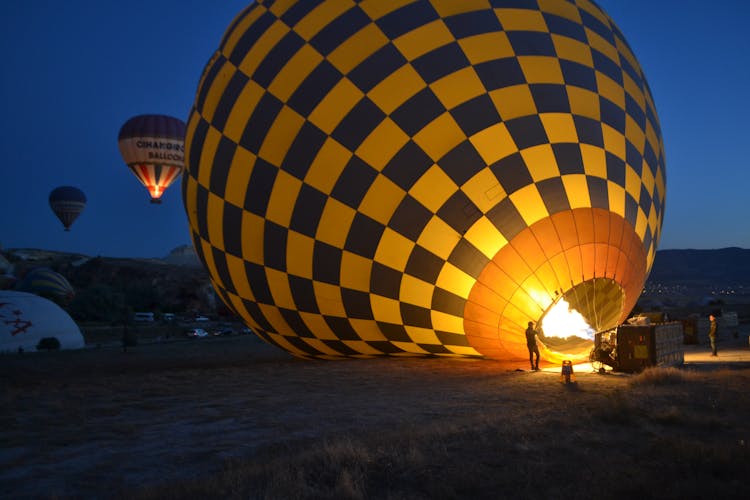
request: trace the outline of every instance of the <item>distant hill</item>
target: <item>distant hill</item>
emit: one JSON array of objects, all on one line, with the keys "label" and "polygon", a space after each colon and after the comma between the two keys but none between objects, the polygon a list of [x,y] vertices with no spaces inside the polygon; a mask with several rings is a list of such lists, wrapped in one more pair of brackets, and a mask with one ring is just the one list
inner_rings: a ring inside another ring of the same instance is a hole
[{"label": "distant hill", "polygon": [[679,250],[663,250],[657,251],[653,267],[648,282],[673,283],[711,283],[725,285],[750,285],[750,249],[731,247],[722,249],[706,250],[695,250],[691,249]]}]

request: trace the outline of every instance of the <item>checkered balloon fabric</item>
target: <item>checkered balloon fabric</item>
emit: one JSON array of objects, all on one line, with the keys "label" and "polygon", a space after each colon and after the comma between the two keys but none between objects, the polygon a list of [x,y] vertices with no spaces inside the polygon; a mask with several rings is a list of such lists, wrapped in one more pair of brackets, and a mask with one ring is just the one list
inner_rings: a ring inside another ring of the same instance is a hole
[{"label": "checkered balloon fabric", "polygon": [[201,76],[186,133],[183,196],[194,243],[220,297],[262,338],[298,356],[450,355],[521,359],[527,356],[523,331],[528,321],[537,321],[563,296],[597,328],[607,328],[623,320],[634,306],[653,261],[663,219],[666,181],[662,138],[654,103],[639,63],[613,20],[589,0],[447,0],[283,1],[255,1],[235,18]]}]

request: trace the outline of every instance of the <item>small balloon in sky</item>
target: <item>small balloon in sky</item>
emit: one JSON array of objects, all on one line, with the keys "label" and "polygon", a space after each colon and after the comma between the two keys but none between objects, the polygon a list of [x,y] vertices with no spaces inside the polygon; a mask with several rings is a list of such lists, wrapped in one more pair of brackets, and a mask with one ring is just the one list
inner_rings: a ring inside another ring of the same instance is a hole
[{"label": "small balloon in sky", "polygon": [[154,114],[133,116],[121,127],[118,138],[118,143],[121,154],[126,164],[151,195],[151,203],[161,203],[161,197],[165,191],[180,175],[184,168],[184,146],[185,124],[182,120],[170,116]]},{"label": "small balloon in sky", "polygon": [[71,186],[61,186],[52,190],[49,196],[49,203],[51,208],[55,214],[62,223],[66,231],[69,231],[70,227],[79,216],[85,207],[87,200],[85,194],[78,188]]}]

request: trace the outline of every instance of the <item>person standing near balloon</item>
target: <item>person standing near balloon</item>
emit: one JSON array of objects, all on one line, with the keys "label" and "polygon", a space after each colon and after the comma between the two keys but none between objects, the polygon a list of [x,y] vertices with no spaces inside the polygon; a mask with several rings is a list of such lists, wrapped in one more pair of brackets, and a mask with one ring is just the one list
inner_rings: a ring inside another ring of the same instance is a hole
[{"label": "person standing near balloon", "polygon": [[540,352],[537,343],[537,332],[534,327],[534,323],[532,321],[528,321],[528,326],[525,332],[528,351],[529,351],[529,358],[532,370],[537,371],[539,370],[539,364]]},{"label": "person standing near balloon", "polygon": [[712,352],[711,356],[717,356],[717,347],[716,343],[717,339],[717,326],[716,317],[712,314],[710,314],[709,317],[710,324],[709,331],[708,335],[711,347]]}]

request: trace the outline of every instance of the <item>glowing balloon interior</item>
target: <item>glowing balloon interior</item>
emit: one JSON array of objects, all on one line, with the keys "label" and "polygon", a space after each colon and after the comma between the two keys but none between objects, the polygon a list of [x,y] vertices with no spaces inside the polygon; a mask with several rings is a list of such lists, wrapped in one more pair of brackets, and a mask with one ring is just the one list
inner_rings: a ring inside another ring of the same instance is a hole
[{"label": "glowing balloon interior", "polygon": [[[664,149],[655,106],[640,65],[615,23],[594,2],[555,0],[532,2],[454,2],[420,0],[401,2],[324,2],[254,2],[236,17],[201,76],[186,134],[183,196],[194,244],[222,300],[265,340],[301,357],[436,355],[483,356],[513,361],[527,359],[524,331],[528,321],[555,321],[549,311],[563,301],[594,329],[606,329],[624,320],[635,304],[654,259],[663,221],[666,180]],[[575,358],[583,348],[550,335],[542,355],[549,361]]]},{"label": "glowing balloon interior", "polygon": [[184,143],[185,125],[183,121],[173,117],[162,115],[139,115],[128,120],[121,128],[118,138],[119,149],[124,160],[133,173],[146,188],[150,194],[152,203],[160,203],[160,199],[164,192],[181,174],[184,168]]}]

